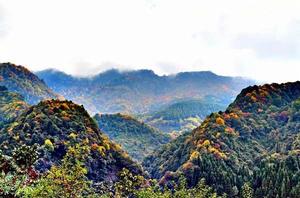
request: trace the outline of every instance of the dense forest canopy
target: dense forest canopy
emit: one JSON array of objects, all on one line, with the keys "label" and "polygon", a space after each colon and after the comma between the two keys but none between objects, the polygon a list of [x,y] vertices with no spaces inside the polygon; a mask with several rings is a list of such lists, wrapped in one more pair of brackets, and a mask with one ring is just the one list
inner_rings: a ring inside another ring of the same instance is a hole
[{"label": "dense forest canopy", "polygon": [[[245,198],[258,197],[298,198],[300,193],[300,82],[277,84],[255,85],[243,89],[233,102],[226,108],[220,97],[208,96],[201,99],[181,100],[166,104],[145,114],[134,116],[119,114],[97,114],[92,118],[84,106],[62,98],[56,94],[41,80],[25,68],[11,64],[1,64],[2,83],[0,87],[0,197],[121,197],[140,198],[198,197],[202,198],[219,197]],[[131,83],[130,78],[138,74],[142,79],[155,75],[148,71],[125,74],[112,70],[110,75],[102,74],[98,80],[111,85],[110,77],[116,76],[112,84],[128,83],[135,88],[135,77]],[[167,127],[173,120],[175,124],[170,127],[179,135],[172,136],[168,130],[162,132],[147,124]],[[176,77],[177,83],[194,81],[190,77],[191,73],[183,73]],[[194,77],[208,78],[215,77],[212,73],[199,74],[195,73]],[[183,126],[194,124],[191,128]]]}]

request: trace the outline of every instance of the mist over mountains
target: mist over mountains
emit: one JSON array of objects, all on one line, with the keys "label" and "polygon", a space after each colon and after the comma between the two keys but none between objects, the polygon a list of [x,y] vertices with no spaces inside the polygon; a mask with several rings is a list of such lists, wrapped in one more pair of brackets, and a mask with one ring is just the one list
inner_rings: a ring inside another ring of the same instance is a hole
[{"label": "mist over mountains", "polygon": [[159,109],[161,107],[178,101],[190,99],[199,99],[210,100],[210,98],[224,105],[228,105],[243,87],[254,84],[254,81],[237,77],[231,77],[219,76],[209,71],[199,72],[184,72],[168,76],[161,76],[157,75],[151,70],[147,70],[125,71],[123,72],[113,69],[88,78],[79,78],[54,70],[48,70],[37,72],[36,75],[43,80],[54,91],[77,103],[82,104],[92,113],[131,113],[138,114],[145,113]]}]

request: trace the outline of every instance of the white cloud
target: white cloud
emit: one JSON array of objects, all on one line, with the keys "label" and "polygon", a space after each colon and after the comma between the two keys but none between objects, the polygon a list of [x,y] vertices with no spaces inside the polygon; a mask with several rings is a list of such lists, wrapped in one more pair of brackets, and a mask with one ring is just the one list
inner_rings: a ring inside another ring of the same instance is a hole
[{"label": "white cloud", "polygon": [[300,66],[300,53],[299,49],[300,33],[299,25],[300,17],[300,2],[293,0],[286,1],[278,0],[226,0],[214,0],[208,1],[198,0],[75,0],[0,0],[0,4],[5,12],[6,36],[0,38],[0,62],[9,61],[29,66],[32,70],[37,70],[52,67],[74,74],[88,75],[114,66],[123,69],[134,69],[147,68],[152,69],[161,74],[197,70],[211,70],[220,74],[229,75],[240,75],[266,81],[286,81],[299,80]]}]

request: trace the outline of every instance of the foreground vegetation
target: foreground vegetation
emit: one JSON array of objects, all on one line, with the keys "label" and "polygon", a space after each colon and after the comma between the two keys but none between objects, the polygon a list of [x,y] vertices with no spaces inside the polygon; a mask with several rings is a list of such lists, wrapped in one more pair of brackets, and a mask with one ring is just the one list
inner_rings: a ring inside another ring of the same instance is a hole
[{"label": "foreground vegetation", "polygon": [[[14,150],[12,156],[8,156],[1,154],[0,159],[1,164],[0,169],[2,173],[0,177],[0,197],[26,197],[30,198],[47,197],[108,197],[164,198],[169,198],[174,197],[181,198],[185,197],[198,198],[209,198],[226,197],[226,193],[219,197],[214,190],[205,184],[205,180],[201,179],[195,188],[187,188],[187,184],[185,178],[181,177],[177,182],[173,182],[168,185],[162,186],[155,180],[147,179],[140,175],[135,175],[125,168],[118,173],[118,181],[114,183],[105,182],[101,183],[92,183],[87,177],[87,169],[84,164],[90,151],[87,145],[68,142],[68,150],[62,161],[58,164],[51,167],[51,169],[43,173],[36,171],[34,166],[38,158],[40,149],[37,145],[29,146],[24,145]],[[243,197],[248,198],[252,197],[252,188],[246,184],[243,191]]]}]

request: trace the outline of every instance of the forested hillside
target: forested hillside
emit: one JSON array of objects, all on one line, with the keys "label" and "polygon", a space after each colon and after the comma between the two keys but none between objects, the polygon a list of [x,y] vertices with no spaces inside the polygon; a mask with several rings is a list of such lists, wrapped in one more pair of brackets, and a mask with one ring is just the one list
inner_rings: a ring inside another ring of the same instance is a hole
[{"label": "forested hillside", "polygon": [[175,178],[182,173],[188,178],[188,182],[190,186],[195,186],[201,178],[205,178],[208,184],[215,188],[219,193],[226,192],[230,197],[239,196],[243,185],[248,181],[254,189],[254,193],[255,197],[298,197],[300,190],[300,152],[299,148],[300,114],[300,82],[293,82],[295,83],[275,84],[249,87],[243,90],[232,104],[223,112],[213,113],[204,120],[200,127],[168,144],[158,151],[144,160],[144,165],[153,177],[158,178],[163,177],[162,182],[168,182],[171,178]]},{"label": "forested hillside", "polygon": [[110,139],[120,144],[124,150],[128,152],[131,157],[139,161],[140,161],[146,156],[147,156],[154,151],[164,144],[168,143],[170,140],[170,136],[159,131],[127,115],[118,114],[108,115],[107,114],[101,115],[97,114],[94,118],[98,124],[99,128],[106,134],[108,135]]},{"label": "forested hillside", "polygon": [[39,102],[40,100],[47,99],[55,98],[60,97],[54,93],[46,84],[35,75],[23,66],[18,66],[11,63],[1,63],[0,66],[0,86],[5,86],[9,91],[18,93],[24,97],[25,101],[31,104],[35,104]]},{"label": "forested hillside", "polygon": [[37,144],[42,146],[41,155],[36,165],[37,170],[44,172],[63,158],[68,148],[66,142],[73,142],[87,146],[91,151],[85,162],[88,169],[88,178],[97,181],[115,180],[119,171],[126,167],[134,173],[142,173],[141,169],[131,160],[127,153],[122,150],[120,146],[110,141],[108,137],[101,132],[92,118],[88,114],[84,108],[69,101],[50,100],[41,102],[37,105],[31,107],[25,112],[18,117],[12,123],[1,130],[1,144],[2,152],[6,154],[11,154],[14,148],[18,147],[24,144],[29,145]]},{"label": "forested hillside", "polygon": [[177,102],[152,113],[140,116],[140,119],[150,125],[163,131],[167,133],[179,134],[185,132],[190,131],[198,127],[205,118],[205,117],[213,112],[224,110],[226,107],[221,102],[216,100],[217,99],[210,97],[200,100],[188,100]]},{"label": "forested hillside", "polygon": [[[0,197],[117,197],[148,198],[199,197],[203,198],[220,197],[246,198],[257,197],[299,198],[300,191],[300,82],[251,86],[243,89],[233,102],[225,109],[224,106],[228,98],[234,91],[230,89],[225,98],[218,94],[223,92],[211,85],[210,87],[217,95],[201,93],[197,91],[191,93],[183,92],[197,84],[202,92],[207,90],[194,78],[200,78],[202,83],[219,77],[211,73],[182,73],[175,76],[160,77],[149,71],[140,71],[123,73],[113,70],[90,79],[75,79],[70,76],[66,80],[63,73],[52,77],[59,80],[55,84],[62,80],[66,86],[81,86],[84,80],[86,89],[91,91],[95,81],[100,84],[107,89],[105,97],[117,97],[116,92],[112,91],[112,85],[128,97],[126,103],[136,105],[134,99],[150,111],[145,114],[139,114],[137,119],[131,116],[122,114],[96,114],[93,119],[83,106],[67,100],[46,99],[41,88],[49,89],[45,84],[24,68],[9,64],[1,68],[5,79],[1,82],[9,87],[0,86],[0,172]],[[162,101],[159,105],[141,102],[139,96],[135,98],[128,92],[142,93],[161,100],[160,95],[173,86],[175,81],[178,87],[174,93],[178,95]],[[147,123],[162,129],[166,132],[177,131],[180,136],[173,140],[170,135],[151,127]],[[161,90],[157,89],[162,79],[171,84]],[[41,100],[38,104],[30,106],[30,102]],[[151,84],[153,76],[158,84]],[[229,79],[222,76],[223,84]],[[36,82],[40,85],[29,87]],[[135,84],[143,79],[143,84]],[[148,89],[142,89],[147,83]],[[131,91],[122,92],[123,88]]]},{"label": "forested hillside", "polygon": [[20,95],[16,93],[10,92],[8,91],[6,87],[0,86],[0,129],[2,128],[4,124],[6,124],[10,122],[28,108],[29,106],[24,102],[24,98]]}]

